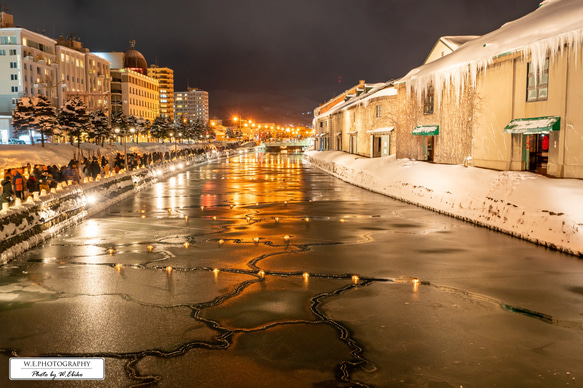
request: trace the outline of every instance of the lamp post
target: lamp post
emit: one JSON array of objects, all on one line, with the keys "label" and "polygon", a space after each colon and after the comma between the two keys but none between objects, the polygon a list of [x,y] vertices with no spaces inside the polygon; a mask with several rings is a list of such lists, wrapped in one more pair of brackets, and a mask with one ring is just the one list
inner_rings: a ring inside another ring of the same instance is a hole
[{"label": "lamp post", "polygon": [[[124,168],[127,172],[128,168],[128,164],[127,145],[127,132],[124,128],[123,133],[124,155]],[[119,135],[121,131],[120,128],[115,128],[115,133]],[[131,126],[130,131],[132,134],[135,132],[135,128]]]}]

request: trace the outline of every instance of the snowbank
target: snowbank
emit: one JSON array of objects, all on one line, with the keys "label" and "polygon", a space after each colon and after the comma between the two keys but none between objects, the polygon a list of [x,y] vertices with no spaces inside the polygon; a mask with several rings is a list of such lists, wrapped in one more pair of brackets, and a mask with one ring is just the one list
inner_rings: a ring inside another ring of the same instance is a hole
[{"label": "snowbank", "polygon": [[307,151],[303,157],[313,165],[351,184],[413,204],[499,231],[548,247],[583,257],[583,180],[554,179],[527,172],[495,171],[458,165],[443,165],[405,159],[397,160],[394,156],[370,159],[336,151]]},{"label": "snowbank", "polygon": [[[96,156],[104,156],[109,159],[111,163],[118,152],[124,154],[124,144],[115,143],[113,145],[105,144],[103,148],[99,144],[86,143],[82,143],[80,148],[76,145],[64,144],[57,144],[45,143],[43,148],[40,143],[32,145],[27,144],[21,145],[0,145],[0,169],[22,167],[29,163],[33,166],[36,164],[47,164],[60,166],[68,164],[71,159],[82,160],[83,156],[87,157]],[[192,144],[152,143],[139,143],[127,142],[127,148],[128,152],[170,152],[175,146],[179,149],[189,148],[196,149],[204,146],[204,144]]]}]

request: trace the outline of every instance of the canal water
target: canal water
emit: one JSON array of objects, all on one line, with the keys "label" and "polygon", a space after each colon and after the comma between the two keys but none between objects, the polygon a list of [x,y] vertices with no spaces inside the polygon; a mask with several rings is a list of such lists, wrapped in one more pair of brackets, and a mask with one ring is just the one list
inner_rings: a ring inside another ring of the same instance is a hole
[{"label": "canal water", "polygon": [[[582,260],[348,185],[304,163],[301,155],[242,153],[237,156],[184,170],[156,183],[140,193],[31,250],[0,269],[0,386],[41,386],[281,387],[550,387],[583,386],[583,266]],[[105,381],[18,382],[9,380],[8,359],[12,357],[101,357],[105,359]]]}]

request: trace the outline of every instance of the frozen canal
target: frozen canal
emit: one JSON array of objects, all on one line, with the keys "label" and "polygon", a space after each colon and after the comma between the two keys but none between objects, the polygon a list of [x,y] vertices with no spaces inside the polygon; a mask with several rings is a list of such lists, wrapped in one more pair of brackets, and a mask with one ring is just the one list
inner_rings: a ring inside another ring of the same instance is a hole
[{"label": "frozen canal", "polygon": [[[0,270],[0,386],[115,387],[131,386],[190,387],[549,387],[583,387],[583,260],[572,257],[353,187],[303,164],[300,155],[248,154],[183,171],[17,258]],[[8,361],[11,356],[88,356],[105,358],[105,381],[18,382],[8,380]]]}]

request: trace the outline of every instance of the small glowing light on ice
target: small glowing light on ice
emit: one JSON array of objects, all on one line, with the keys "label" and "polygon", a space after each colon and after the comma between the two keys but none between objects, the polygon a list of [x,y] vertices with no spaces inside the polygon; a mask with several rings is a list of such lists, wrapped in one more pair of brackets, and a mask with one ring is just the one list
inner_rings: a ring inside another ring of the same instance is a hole
[{"label": "small glowing light on ice", "polygon": [[213,216],[213,220],[217,220],[217,217],[215,216]]},{"label": "small glowing light on ice", "polygon": [[259,238],[257,237],[256,237],[252,240],[256,243],[260,242],[259,241]]},{"label": "small glowing light on ice", "polygon": [[276,217],[275,220],[276,223],[279,223],[279,217]]},{"label": "small glowing light on ice", "polygon": [[190,242],[184,242],[184,244],[183,244],[185,248],[188,248],[190,244],[188,243]]},{"label": "small glowing light on ice", "polygon": [[152,251],[154,247],[152,245],[148,245],[147,248],[149,252],[153,252]]},{"label": "small glowing light on ice", "polygon": [[306,280],[308,280],[309,277],[309,273],[305,272],[304,274],[303,272],[303,278]]},{"label": "small glowing light on ice", "polygon": [[173,269],[172,266],[168,266],[164,269],[169,273],[171,273]]},{"label": "small glowing light on ice", "polygon": [[307,217],[304,219],[306,223],[307,223],[311,220]]},{"label": "small glowing light on ice", "polygon": [[265,274],[266,273],[262,270],[261,269],[258,273],[258,276],[262,278],[264,278]]},{"label": "small glowing light on ice", "polygon": [[289,235],[285,235],[284,238],[285,241],[288,242],[290,238],[290,236]]},{"label": "small glowing light on ice", "polygon": [[213,269],[213,273],[215,274],[216,277],[219,273],[221,271],[217,268]]},{"label": "small glowing light on ice", "polygon": [[200,210],[204,210],[205,207],[203,206],[199,207],[202,209]]},{"label": "small glowing light on ice", "polygon": [[219,239],[219,243],[220,245],[224,244],[225,241],[221,239],[220,241]]},{"label": "small glowing light on ice", "polygon": [[116,268],[118,272],[120,272],[122,267],[123,266],[119,263],[117,264],[116,264],[115,268]]},{"label": "small glowing light on ice", "polygon": [[340,222],[343,223],[346,221],[344,219],[340,219]]},{"label": "small glowing light on ice", "polygon": [[115,250],[116,249],[110,248],[109,247],[108,252],[111,256],[112,255],[114,254]]},{"label": "small glowing light on ice", "polygon": [[359,279],[360,278],[356,275],[353,275],[352,277],[352,281],[356,284],[358,283]]}]

